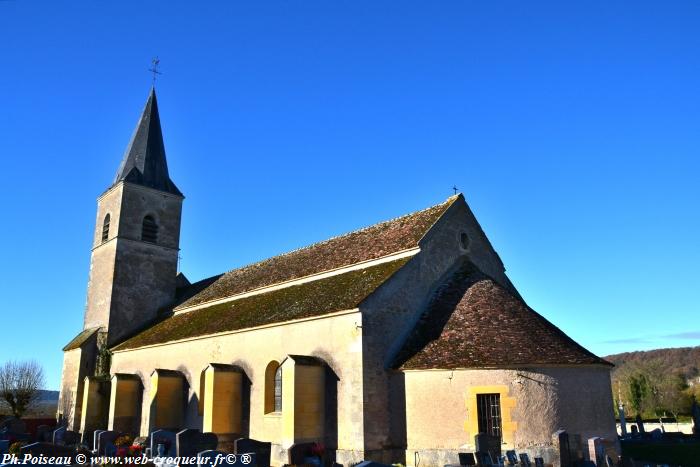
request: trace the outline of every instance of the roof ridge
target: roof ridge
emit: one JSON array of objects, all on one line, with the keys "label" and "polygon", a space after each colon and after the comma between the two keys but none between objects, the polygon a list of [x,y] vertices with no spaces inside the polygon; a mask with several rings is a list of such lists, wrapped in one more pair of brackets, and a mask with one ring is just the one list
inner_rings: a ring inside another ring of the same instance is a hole
[{"label": "roof ridge", "polygon": [[[416,248],[399,251],[374,259],[360,261],[335,268],[327,269],[301,276],[249,289],[238,293],[186,306],[182,306],[185,302],[180,303],[172,308],[175,313],[180,313],[231,301],[253,295],[268,293],[272,291],[287,287],[293,287],[304,283],[322,280],[329,276],[342,275],[357,270],[365,270],[381,264],[398,260],[407,257],[413,256],[417,253]],[[202,280],[198,283],[220,277],[224,274],[220,274],[211,278]]]},{"label": "roof ridge", "polygon": [[224,332],[234,332],[303,319],[320,319],[338,312],[357,310],[358,306],[411,260],[409,256],[367,268],[351,271],[319,280],[280,289],[268,293],[250,296],[235,301],[208,306],[185,313],[171,314],[160,321],[143,328],[111,348],[116,351],[137,348],[157,344],[215,335]]},{"label": "roof ridge", "polygon": [[409,213],[360,228],[229,270],[208,280],[200,281],[205,287],[177,305],[179,310],[263,288],[269,287],[306,277],[328,274],[335,271],[362,265],[367,262],[391,257],[400,252],[404,252],[419,247],[419,243],[425,234],[461,195],[452,196],[440,203]]},{"label": "roof ridge", "polygon": [[[237,271],[263,264],[263,263],[302,251],[308,250],[314,247],[325,244],[337,239],[345,237],[375,228],[385,224],[398,221],[435,208],[444,205],[450,204],[460,197],[461,194],[451,196],[441,203],[440,203],[393,218],[385,220],[319,241],[291,250],[251,263],[235,268],[223,272],[198,281],[199,282],[217,276],[222,276]],[[336,268],[322,270],[309,275],[310,276],[364,262],[359,260],[358,262],[349,264]],[[428,230],[430,230],[435,223],[434,222]],[[393,253],[385,256],[390,256],[396,253]]]}]

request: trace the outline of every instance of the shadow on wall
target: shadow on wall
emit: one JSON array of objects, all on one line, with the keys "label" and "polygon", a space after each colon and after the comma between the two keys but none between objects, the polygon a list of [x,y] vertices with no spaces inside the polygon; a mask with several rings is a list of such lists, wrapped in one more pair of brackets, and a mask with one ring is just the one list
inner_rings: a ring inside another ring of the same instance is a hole
[{"label": "shadow on wall", "polygon": [[338,446],[338,409],[337,405],[339,378],[330,366],[326,363],[325,368],[325,410],[324,443],[329,454],[333,452],[331,461],[335,462],[335,457],[334,453]]}]

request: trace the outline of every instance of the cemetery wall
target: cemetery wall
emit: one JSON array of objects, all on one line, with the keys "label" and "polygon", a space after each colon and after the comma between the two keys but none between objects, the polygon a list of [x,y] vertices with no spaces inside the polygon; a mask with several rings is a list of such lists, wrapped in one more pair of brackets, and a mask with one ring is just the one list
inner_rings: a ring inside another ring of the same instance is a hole
[{"label": "cemetery wall", "polygon": [[[425,308],[433,292],[445,275],[465,254],[485,272],[508,288],[513,287],[505,274],[502,262],[489,243],[475,218],[464,201],[458,199],[446,212],[420,242],[420,252],[363,304],[363,329],[365,448],[372,458],[387,463],[404,462],[406,442],[405,409],[405,396],[403,374],[390,370],[395,354],[402,346],[406,337]],[[470,239],[468,248],[464,248],[460,238],[462,233],[466,233]]]},{"label": "cemetery wall", "polygon": [[[406,395],[407,439],[408,448],[406,454],[407,465],[414,465],[418,458],[423,465],[458,463],[457,452],[474,451],[474,437],[478,432],[475,396],[479,393],[500,393],[504,449],[514,449],[518,452],[528,452],[531,457],[541,456],[551,463],[558,459],[557,450],[552,440],[552,434],[561,427],[571,434],[579,434],[585,439],[595,436],[614,439],[615,429],[608,367],[599,366],[577,366],[514,370],[506,369],[405,371]],[[450,410],[434,410],[439,407]]]},{"label": "cemetery wall", "polygon": [[[274,443],[272,457],[286,463],[286,446],[282,445],[282,421],[279,414],[264,414],[265,387],[265,370],[270,361],[280,362],[288,355],[305,355],[317,357],[325,361],[339,378],[337,391],[338,435],[338,460],[342,463],[348,459],[361,459],[363,455],[362,411],[357,409],[362,406],[362,333],[360,312],[350,311],[332,316],[229,333],[223,335],[124,351],[113,352],[111,373],[129,373],[139,375],[145,387],[142,410],[141,435],[146,435],[149,425],[149,414],[151,374],[156,368],[181,371],[188,383],[184,428],[201,428],[203,421],[199,411],[200,378],[204,369],[211,363],[232,364],[242,368],[251,382],[250,395],[250,437]],[[289,410],[287,404],[282,411]]]}]

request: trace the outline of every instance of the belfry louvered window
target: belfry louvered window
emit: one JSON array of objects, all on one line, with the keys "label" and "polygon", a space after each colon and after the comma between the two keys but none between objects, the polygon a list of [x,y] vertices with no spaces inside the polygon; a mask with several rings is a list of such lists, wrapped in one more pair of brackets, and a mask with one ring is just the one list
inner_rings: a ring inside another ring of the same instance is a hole
[{"label": "belfry louvered window", "polygon": [[148,215],[143,218],[142,229],[141,240],[145,242],[153,243],[157,243],[158,231],[158,226],[155,220],[152,216]]},{"label": "belfry louvered window", "polygon": [[107,214],[104,219],[102,229],[101,242],[105,242],[107,241],[109,237],[110,219],[110,214]]},{"label": "belfry louvered window", "polygon": [[484,433],[492,436],[501,437],[502,432],[501,417],[500,394],[477,394],[477,403],[478,429],[480,433]]}]

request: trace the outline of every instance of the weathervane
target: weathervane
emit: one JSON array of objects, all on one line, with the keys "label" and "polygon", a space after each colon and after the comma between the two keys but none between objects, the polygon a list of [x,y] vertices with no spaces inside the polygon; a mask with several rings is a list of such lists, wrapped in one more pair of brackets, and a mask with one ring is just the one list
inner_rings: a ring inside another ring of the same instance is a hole
[{"label": "weathervane", "polygon": [[162,75],[162,73],[158,69],[160,61],[158,57],[154,57],[152,60],[152,64],[151,68],[147,69],[153,74],[153,85],[155,85],[157,75]]}]

